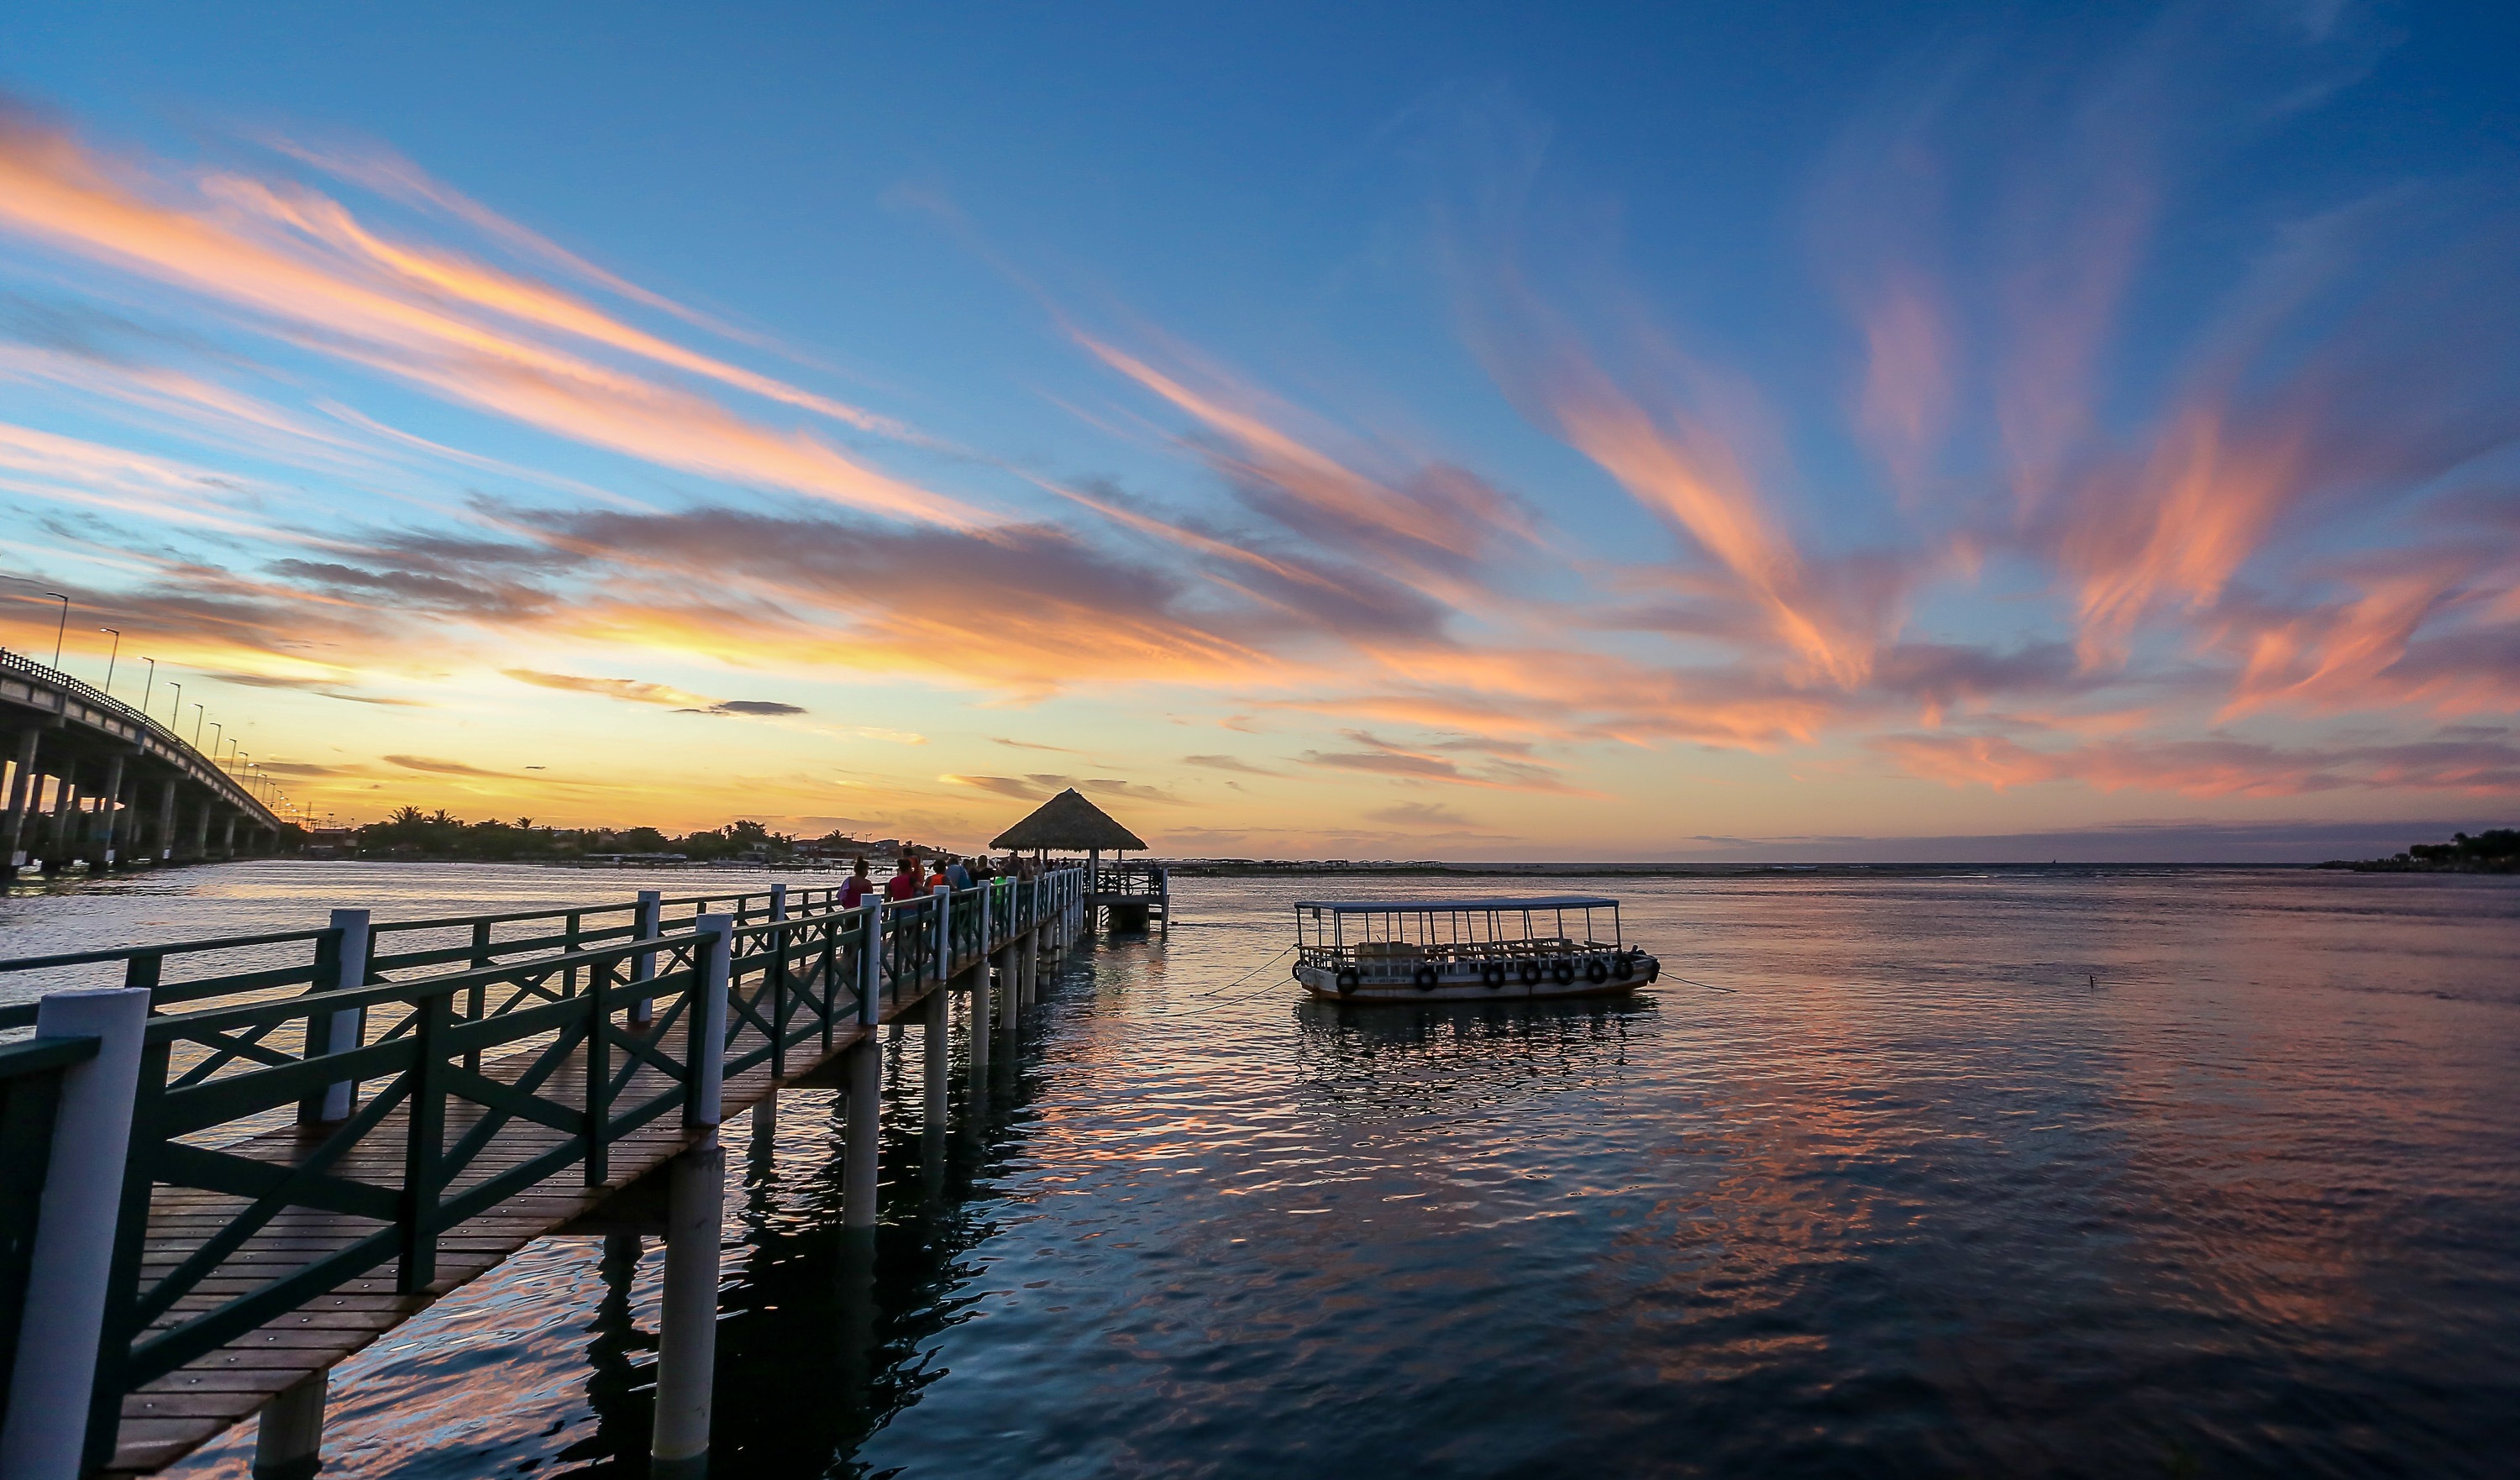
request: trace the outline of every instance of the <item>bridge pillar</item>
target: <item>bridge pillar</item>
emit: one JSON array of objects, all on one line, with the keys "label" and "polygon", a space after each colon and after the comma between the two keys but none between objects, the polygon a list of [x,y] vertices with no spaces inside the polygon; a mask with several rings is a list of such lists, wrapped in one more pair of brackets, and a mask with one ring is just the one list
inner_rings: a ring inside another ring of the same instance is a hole
[{"label": "bridge pillar", "polygon": [[320,1453],[328,1394],[329,1371],[320,1369],[277,1395],[260,1413],[251,1472],[253,1480],[312,1480],[322,1467]]},{"label": "bridge pillar", "polygon": [[54,779],[54,796],[50,829],[45,850],[44,873],[58,873],[67,863],[71,830],[71,819],[77,787],[75,783],[76,765],[75,760],[66,760]]},{"label": "bridge pillar", "polygon": [[205,859],[208,854],[208,831],[214,803],[207,795],[199,804],[196,820],[195,835],[190,855],[192,859],[199,860]]},{"label": "bridge pillar", "polygon": [[0,852],[0,878],[12,877],[23,862],[24,823],[36,800],[36,769],[41,730],[31,727],[22,735],[9,795],[4,852]]},{"label": "bridge pillar", "polygon": [[115,855],[114,848],[125,757],[119,754],[109,756],[106,785],[98,794],[97,814],[91,826],[90,874],[99,874],[111,869]]},{"label": "bridge pillar", "polygon": [[880,1133],[880,1083],[882,1068],[881,1039],[870,1034],[844,1052],[847,1103],[843,1134],[843,1201],[842,1224],[843,1230],[872,1230],[876,1225],[878,1182],[878,1149]]},{"label": "bridge pillar", "polygon": [[157,858],[161,862],[171,860],[174,855],[175,841],[177,781],[170,777],[162,785],[158,822],[154,839]]},{"label": "bridge pillar", "polygon": [[232,860],[236,855],[235,834],[237,818],[232,812],[225,820],[222,843],[222,854],[223,858]]}]

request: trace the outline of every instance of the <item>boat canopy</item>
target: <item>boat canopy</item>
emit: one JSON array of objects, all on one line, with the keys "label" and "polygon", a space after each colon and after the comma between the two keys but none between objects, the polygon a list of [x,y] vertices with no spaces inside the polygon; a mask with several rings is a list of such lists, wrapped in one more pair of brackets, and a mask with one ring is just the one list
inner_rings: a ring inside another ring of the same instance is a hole
[{"label": "boat canopy", "polygon": [[1567,895],[1524,898],[1446,899],[1395,901],[1298,901],[1294,909],[1338,915],[1485,913],[1601,908],[1617,909],[1619,901],[1611,897]]},{"label": "boat canopy", "polygon": [[[1305,901],[1295,904],[1299,944],[1309,960],[1352,953],[1387,953],[1393,950],[1458,952],[1508,948],[1519,953],[1542,947],[1562,951],[1580,947],[1613,949],[1621,941],[1619,900],[1606,896],[1564,895],[1515,898],[1469,898],[1366,901]],[[1595,911],[1607,911],[1608,938],[1604,941],[1595,934]]]}]

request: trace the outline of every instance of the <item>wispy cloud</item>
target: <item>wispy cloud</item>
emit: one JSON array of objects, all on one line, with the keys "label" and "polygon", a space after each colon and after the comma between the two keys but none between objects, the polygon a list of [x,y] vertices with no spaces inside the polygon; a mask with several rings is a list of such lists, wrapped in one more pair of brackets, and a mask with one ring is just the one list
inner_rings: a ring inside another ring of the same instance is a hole
[{"label": "wispy cloud", "polygon": [[449,250],[402,247],[370,231],[337,201],[228,173],[193,172],[190,202],[161,200],[153,180],[95,154],[70,135],[13,105],[0,109],[0,229],[222,305],[295,344],[378,370],[481,411],[686,471],[831,499],[897,519],[969,523],[978,516],[959,500],[901,482],[805,430],[782,430],[736,414],[705,397],[587,358],[554,338],[584,340],[855,427],[898,437],[906,429],[882,418],[653,337],[550,288],[471,261]]},{"label": "wispy cloud", "polygon": [[1197,754],[1182,757],[1183,763],[1206,769],[1244,775],[1277,778],[1284,774],[1251,764],[1232,755],[1220,754]]}]

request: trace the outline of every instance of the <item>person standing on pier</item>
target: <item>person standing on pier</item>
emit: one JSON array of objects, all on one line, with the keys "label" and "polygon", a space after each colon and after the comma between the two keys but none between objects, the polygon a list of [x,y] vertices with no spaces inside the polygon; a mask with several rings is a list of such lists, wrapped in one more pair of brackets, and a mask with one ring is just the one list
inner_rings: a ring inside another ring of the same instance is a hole
[{"label": "person standing on pier", "polygon": [[956,889],[969,889],[973,882],[970,873],[959,858],[948,857],[945,861],[941,873],[942,880]]},{"label": "person standing on pier", "polygon": [[845,879],[840,892],[841,906],[845,909],[852,909],[864,904],[874,891],[867,860],[862,854],[855,858],[853,873]]},{"label": "person standing on pier", "polygon": [[888,881],[884,891],[890,901],[899,902],[915,898],[924,893],[923,875],[920,859],[916,853],[906,851],[899,860],[895,873]]}]

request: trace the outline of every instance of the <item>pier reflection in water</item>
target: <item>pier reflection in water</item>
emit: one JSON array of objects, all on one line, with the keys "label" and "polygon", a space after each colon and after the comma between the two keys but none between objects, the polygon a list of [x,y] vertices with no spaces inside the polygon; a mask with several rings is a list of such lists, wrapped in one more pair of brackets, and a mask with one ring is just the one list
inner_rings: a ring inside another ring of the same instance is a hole
[{"label": "pier reflection in water", "polygon": [[[1185,880],[1170,941],[1103,943],[1026,1020],[1027,1049],[999,1054],[992,1119],[964,1117],[962,1073],[941,1152],[923,1118],[919,1028],[891,1052],[882,1225],[870,1245],[843,1240],[831,1093],[790,1091],[765,1157],[734,1139],[715,1472],[722,1476],[1418,1475],[2493,1475],[2520,1443],[2520,1182],[2507,1112],[2520,1089],[2520,892],[2509,881],[2128,871],[1938,879],[1623,880],[1633,929],[1736,996],[1667,981],[1631,1004],[1363,1009],[1293,1002],[1279,952],[1295,885]],[[596,1237],[548,1239],[341,1369],[327,1474],[351,1477],[634,1472],[643,1461],[658,1251],[635,1268]],[[199,1455],[186,1472],[243,1477],[248,1442]]]}]

